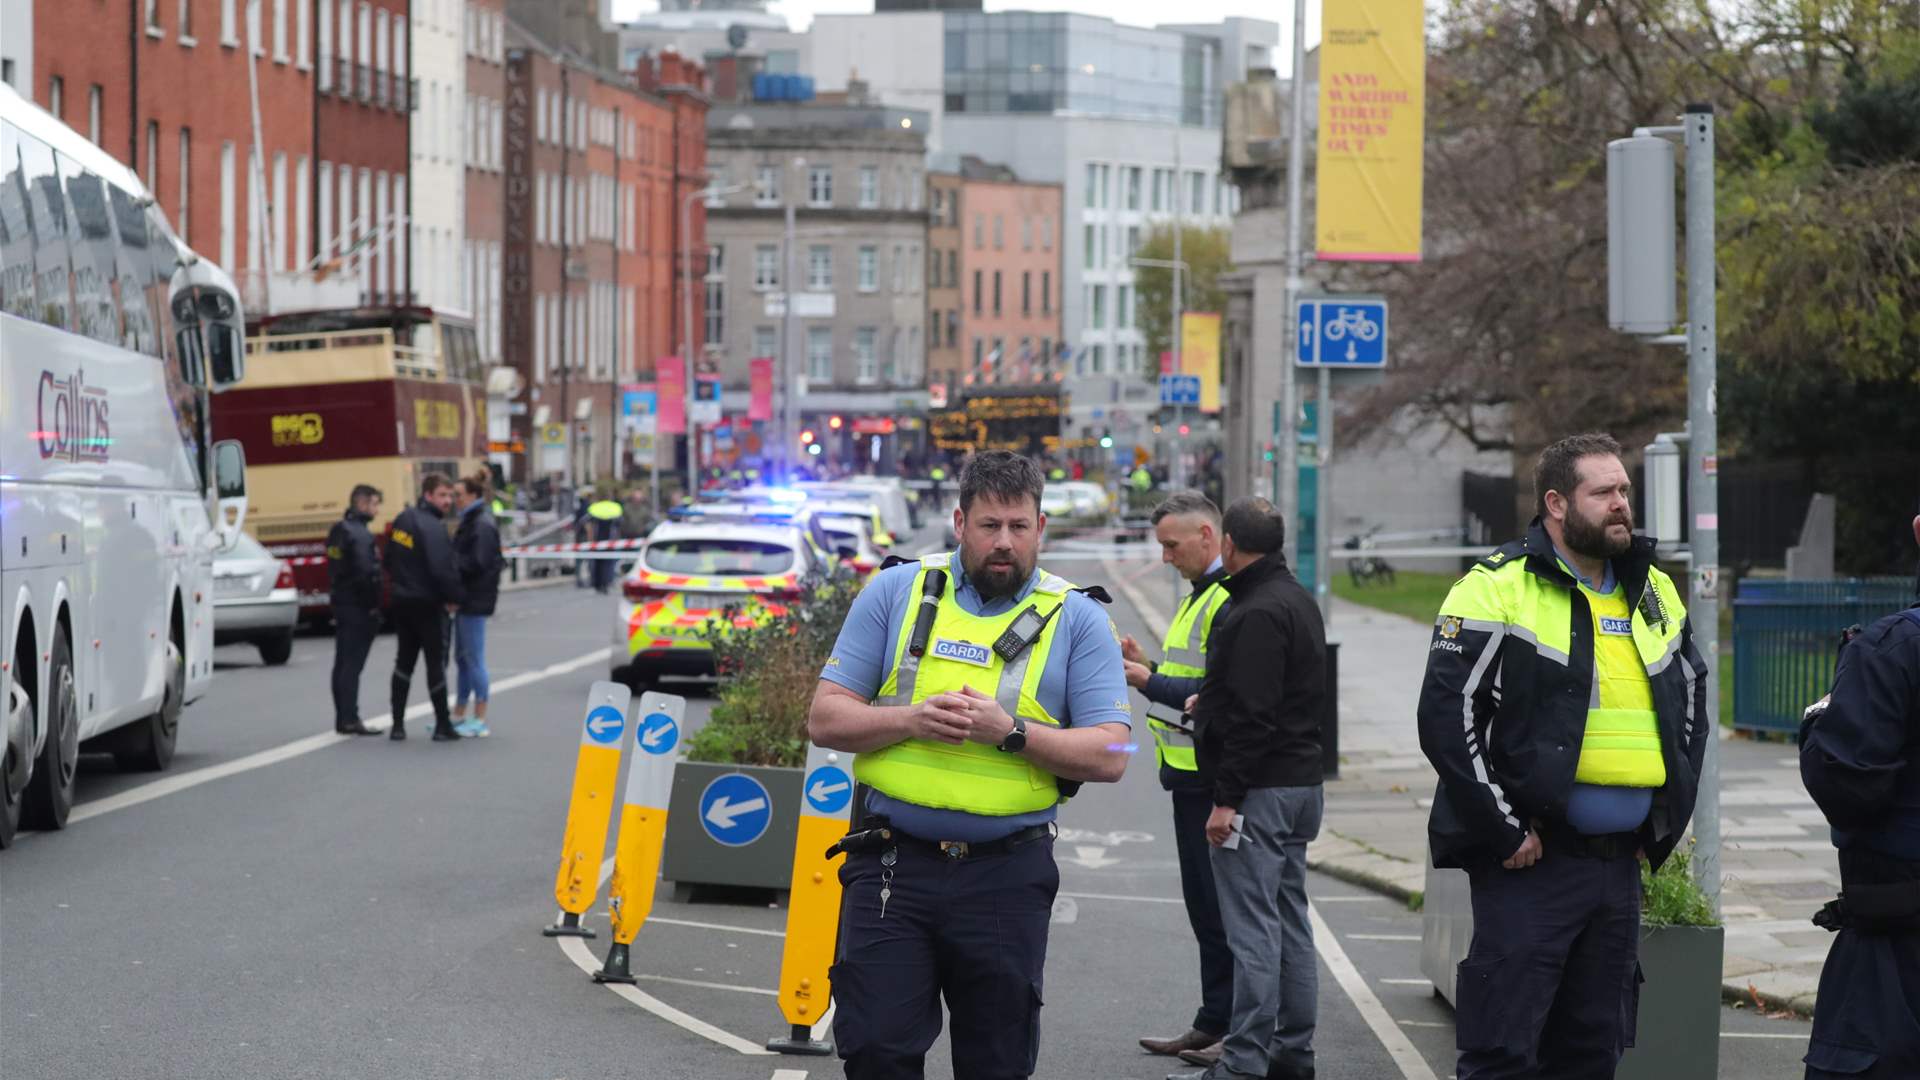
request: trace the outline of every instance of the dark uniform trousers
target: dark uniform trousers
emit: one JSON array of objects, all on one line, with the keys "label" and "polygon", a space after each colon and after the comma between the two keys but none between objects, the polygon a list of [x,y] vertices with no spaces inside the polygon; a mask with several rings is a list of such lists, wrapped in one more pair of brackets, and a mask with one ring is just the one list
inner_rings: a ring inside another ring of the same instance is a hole
[{"label": "dark uniform trousers", "polygon": [[1527,869],[1508,870],[1496,865],[1470,873],[1474,934],[1468,957],[1459,964],[1456,992],[1457,1080],[1611,1080],[1624,1050],[1633,1045],[1641,975],[1637,959],[1641,893],[1639,860],[1634,857],[1594,858],[1549,847],[1544,857]]},{"label": "dark uniform trousers", "polygon": [[390,614],[396,629],[396,659],[391,681],[393,723],[402,724],[405,715],[412,674],[419,658],[424,654],[429,697],[438,726],[450,724],[446,679],[447,644],[445,638],[446,619],[443,605],[432,601],[394,600]]},{"label": "dark uniform trousers", "polygon": [[1205,827],[1213,807],[1212,792],[1206,788],[1172,790],[1176,842],[1185,908],[1200,951],[1201,1004],[1190,1025],[1196,1030],[1221,1036],[1229,1029],[1232,1013],[1233,989],[1233,954],[1226,941]]},{"label": "dark uniform trousers", "polygon": [[954,1080],[1023,1080],[1033,1074],[1037,1060],[1043,971],[1050,917],[1059,882],[1050,837],[1041,837],[1000,855],[955,859],[916,846],[898,848],[883,919],[881,896],[883,869],[879,852],[849,855],[839,874],[844,890],[839,958],[830,975],[837,1008],[832,1031],[849,1080],[920,1080],[926,1053],[940,1034],[942,994],[950,1014]]},{"label": "dark uniform trousers", "polygon": [[375,615],[370,609],[346,603],[336,602],[332,606],[332,615],[335,625],[335,652],[331,678],[331,687],[337,728],[349,727],[361,721],[358,705],[360,678],[376,633]]}]

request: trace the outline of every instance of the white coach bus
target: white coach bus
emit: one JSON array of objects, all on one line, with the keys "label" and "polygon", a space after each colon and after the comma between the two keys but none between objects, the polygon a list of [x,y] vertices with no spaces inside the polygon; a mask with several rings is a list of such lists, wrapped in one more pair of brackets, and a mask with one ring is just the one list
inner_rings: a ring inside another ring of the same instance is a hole
[{"label": "white coach bus", "polygon": [[244,462],[238,444],[210,444],[209,395],[242,378],[243,324],[237,293],[228,275],[177,240],[135,173],[4,85],[0,85],[0,635],[0,720],[4,720],[4,762],[0,766],[0,847],[11,843],[17,828],[59,829],[72,805],[76,763],[81,751],[111,752],[125,768],[162,769],[173,757],[181,708],[205,691],[212,676],[213,553],[238,531],[245,513]]}]

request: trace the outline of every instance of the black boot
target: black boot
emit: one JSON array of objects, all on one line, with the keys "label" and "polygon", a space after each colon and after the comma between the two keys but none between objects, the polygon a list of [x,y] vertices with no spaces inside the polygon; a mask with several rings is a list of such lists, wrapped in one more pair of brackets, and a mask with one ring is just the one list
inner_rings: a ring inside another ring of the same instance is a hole
[{"label": "black boot", "polygon": [[388,734],[391,741],[403,741],[407,737],[403,718],[396,711],[395,718],[391,724]]},{"label": "black boot", "polygon": [[348,724],[336,724],[336,733],[342,735],[365,736],[379,734],[376,730],[368,728],[358,719]]},{"label": "black boot", "polygon": [[432,741],[440,742],[457,741],[464,738],[449,722],[436,723],[431,736]]}]

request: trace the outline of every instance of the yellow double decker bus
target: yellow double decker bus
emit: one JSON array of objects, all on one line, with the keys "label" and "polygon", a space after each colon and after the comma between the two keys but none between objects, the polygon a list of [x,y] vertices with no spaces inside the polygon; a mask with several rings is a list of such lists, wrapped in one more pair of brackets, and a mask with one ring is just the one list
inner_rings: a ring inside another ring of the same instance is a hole
[{"label": "yellow double decker bus", "polygon": [[324,540],[344,511],[352,486],[366,482],[385,495],[382,515],[369,526],[381,538],[391,518],[417,497],[419,481],[429,471],[456,477],[477,473],[486,463],[485,374],[470,321],[422,307],[370,307],[293,313],[263,318],[249,324],[246,382],[221,397],[213,414],[215,438],[240,440],[248,455],[250,504],[246,527],[269,551],[292,562],[305,620],[324,619],[330,611]]}]

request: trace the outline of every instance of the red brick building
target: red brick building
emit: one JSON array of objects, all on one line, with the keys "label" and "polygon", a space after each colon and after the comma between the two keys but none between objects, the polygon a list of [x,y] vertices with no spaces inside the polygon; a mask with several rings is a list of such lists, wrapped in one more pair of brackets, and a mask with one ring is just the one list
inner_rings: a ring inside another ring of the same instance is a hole
[{"label": "red brick building", "polygon": [[[514,418],[513,439],[526,442],[527,452],[514,466],[515,479],[550,475],[581,484],[625,472],[628,459],[618,443],[621,383],[632,382],[672,348],[677,199],[704,183],[704,99],[698,66],[672,56],[657,62],[641,80],[595,67],[570,53],[565,56],[509,18],[505,57],[504,268],[502,284],[502,361],[524,375],[526,414]],[[703,217],[696,217],[693,251],[703,253]]]},{"label": "red brick building", "polygon": [[[310,172],[314,158],[312,26],[299,21],[307,0],[263,0],[252,10],[241,0],[33,0],[33,99],[141,173],[167,217],[195,250],[218,261],[241,283],[251,307],[258,304],[266,269],[289,269],[312,242]],[[253,139],[246,46],[254,41],[264,168],[251,168]]]}]

